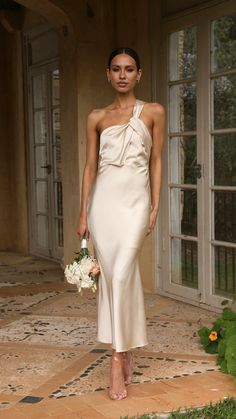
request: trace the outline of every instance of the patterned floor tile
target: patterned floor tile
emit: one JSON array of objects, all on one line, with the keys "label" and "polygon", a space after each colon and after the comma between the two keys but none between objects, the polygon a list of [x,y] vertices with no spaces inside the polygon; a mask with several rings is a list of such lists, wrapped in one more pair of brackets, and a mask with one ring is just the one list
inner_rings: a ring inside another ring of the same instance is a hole
[{"label": "patterned floor tile", "polygon": [[3,348],[0,354],[0,394],[9,395],[13,394],[22,395],[28,395],[33,389],[38,387],[47,381],[57,373],[60,372],[70,364],[74,360],[79,358],[85,354],[83,352],[73,351],[74,350],[68,351],[58,349],[48,350],[44,350],[36,348],[32,351],[13,347],[15,349]]},{"label": "patterned floor tile", "polygon": [[90,315],[92,314],[96,315],[96,296],[92,294],[86,295],[81,296],[78,292],[73,292],[75,293],[65,294],[61,296],[60,301],[53,302],[45,307],[40,308],[33,313],[37,314],[50,315],[55,316],[59,315],[68,316],[82,315],[86,313]]},{"label": "patterned floor tile", "polygon": [[[191,375],[198,374],[208,371],[213,371],[218,370],[218,368],[213,360],[206,361],[181,359],[151,356],[142,356],[136,355],[134,358],[134,363],[133,384],[153,382]],[[110,355],[105,353],[86,369],[73,377],[69,382],[64,383],[51,393],[50,398],[60,398],[68,396],[81,395],[90,392],[98,391],[107,389],[109,385]]]},{"label": "patterned floor tile", "polygon": [[78,347],[82,345],[92,346],[96,344],[95,337],[96,329],[96,325],[95,321],[85,318],[63,317],[64,318],[53,316],[33,316],[30,315],[19,320],[17,320],[6,326],[0,329],[0,342],[22,342],[32,344],[43,344],[61,346],[67,346]]},{"label": "patterned floor tile", "polygon": [[211,322],[215,320],[218,316],[216,313],[185,303],[160,296],[156,294],[145,294],[145,305],[147,316],[151,316],[157,319],[160,318],[165,318],[168,320],[180,321],[195,322]]},{"label": "patterned floor tile", "polygon": [[4,319],[9,318],[16,315],[28,313],[30,309],[35,307],[38,303],[44,302],[58,294],[58,292],[54,291],[56,292],[51,292],[39,293],[32,295],[24,295],[26,296],[19,295],[12,297],[0,297],[0,319]]}]

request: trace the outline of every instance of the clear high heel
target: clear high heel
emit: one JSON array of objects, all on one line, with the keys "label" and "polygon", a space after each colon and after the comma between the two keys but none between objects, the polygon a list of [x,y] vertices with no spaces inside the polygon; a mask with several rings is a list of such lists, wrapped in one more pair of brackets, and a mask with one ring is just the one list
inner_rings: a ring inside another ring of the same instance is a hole
[{"label": "clear high heel", "polygon": [[124,355],[123,356],[124,374],[125,384],[128,385],[132,383],[133,367],[133,356],[132,352],[126,352],[122,354]]},{"label": "clear high heel", "polygon": [[[122,391],[117,392],[113,392],[110,388],[108,392],[110,398],[113,400],[119,400],[123,399],[127,397],[127,390],[125,389]],[[114,355],[112,357],[111,363],[112,361],[119,362],[121,365],[121,369],[123,374],[123,365],[121,364],[122,360],[118,357]]]}]

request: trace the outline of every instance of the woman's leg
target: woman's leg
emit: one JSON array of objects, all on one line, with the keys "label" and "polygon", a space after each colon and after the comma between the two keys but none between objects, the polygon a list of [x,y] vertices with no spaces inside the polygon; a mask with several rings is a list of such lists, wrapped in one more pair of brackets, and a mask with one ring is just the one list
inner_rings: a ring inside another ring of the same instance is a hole
[{"label": "woman's leg", "polygon": [[111,363],[110,384],[109,395],[111,399],[116,400],[120,400],[126,397],[127,397],[127,391],[125,387],[124,376],[123,361],[124,357],[123,356],[123,352],[117,352],[113,349]]},{"label": "woman's leg", "polygon": [[126,385],[131,384],[132,380],[133,365],[133,357],[132,352],[128,351],[127,352],[123,352],[123,364],[124,376],[124,380]]}]

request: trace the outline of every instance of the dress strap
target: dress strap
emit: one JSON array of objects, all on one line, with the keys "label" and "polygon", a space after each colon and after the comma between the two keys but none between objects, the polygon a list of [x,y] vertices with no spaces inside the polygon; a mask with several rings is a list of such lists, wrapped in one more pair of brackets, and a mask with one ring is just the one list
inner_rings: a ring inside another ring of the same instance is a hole
[{"label": "dress strap", "polygon": [[141,113],[142,110],[145,102],[142,101],[137,99],[136,102],[135,107],[134,105],[133,116],[134,116],[138,118]]}]

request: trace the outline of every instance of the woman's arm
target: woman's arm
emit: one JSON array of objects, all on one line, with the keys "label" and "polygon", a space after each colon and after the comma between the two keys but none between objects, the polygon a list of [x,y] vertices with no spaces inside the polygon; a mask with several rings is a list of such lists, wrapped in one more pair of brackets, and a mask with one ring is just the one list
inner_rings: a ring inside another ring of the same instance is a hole
[{"label": "woman's arm", "polygon": [[152,148],[149,165],[150,186],[151,192],[151,209],[149,226],[147,234],[149,234],[155,225],[159,209],[160,192],[161,186],[162,164],[162,152],[164,140],[165,114],[164,108],[159,104],[155,104],[152,109],[153,115],[153,135]]},{"label": "woman's arm", "polygon": [[83,174],[82,186],[81,199],[80,211],[78,223],[77,228],[77,232],[81,240],[85,232],[86,234],[86,238],[89,239],[89,233],[87,223],[87,205],[90,191],[95,180],[97,175],[98,158],[99,144],[99,135],[96,128],[97,126],[97,119],[98,111],[93,111],[87,116],[86,133],[87,138],[86,153],[86,161]]}]

